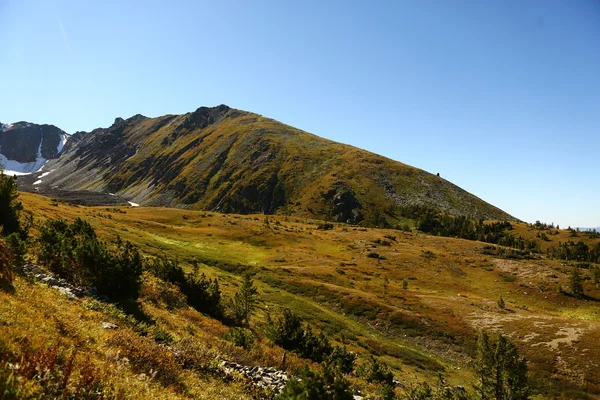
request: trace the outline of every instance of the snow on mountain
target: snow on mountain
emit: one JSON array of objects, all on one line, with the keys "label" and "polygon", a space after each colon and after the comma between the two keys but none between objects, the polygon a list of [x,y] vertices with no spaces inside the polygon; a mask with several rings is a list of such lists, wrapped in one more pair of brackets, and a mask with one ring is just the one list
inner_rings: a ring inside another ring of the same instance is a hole
[{"label": "snow on mountain", "polygon": [[61,134],[60,136],[60,140],[59,144],[57,148],[57,153],[60,154],[69,137],[69,135],[67,134]]},{"label": "snow on mountain", "polygon": [[48,160],[42,157],[41,153],[42,145],[42,141],[40,141],[37,152],[36,161],[33,162],[23,163],[13,160],[9,160],[2,154],[0,154],[0,162],[4,167],[4,174],[12,176],[27,175],[36,172],[40,171],[44,165]]},{"label": "snow on mountain", "polygon": [[[35,161],[29,162],[21,162],[11,158],[9,159],[6,154],[0,153],[0,162],[4,170],[4,174],[13,176],[28,175],[33,173],[40,172],[48,160],[48,158],[42,156],[42,147],[44,140],[44,126],[40,126],[39,129],[41,133],[37,150]],[[58,156],[62,151],[70,135],[63,132],[59,134],[59,140],[56,149],[56,155]],[[0,132],[9,133],[6,131],[14,125],[0,123]],[[15,126],[22,128],[27,128],[35,125],[29,123],[21,122]],[[9,145],[15,146],[14,138],[12,142],[8,141]],[[23,137],[23,133],[19,133],[19,137]],[[47,149],[45,154],[47,155]]]}]

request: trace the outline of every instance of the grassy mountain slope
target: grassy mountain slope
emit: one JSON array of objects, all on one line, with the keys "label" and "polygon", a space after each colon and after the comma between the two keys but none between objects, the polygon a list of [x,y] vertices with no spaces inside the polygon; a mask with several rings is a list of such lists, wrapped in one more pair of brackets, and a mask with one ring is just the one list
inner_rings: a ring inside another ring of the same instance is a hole
[{"label": "grassy mountain slope", "polygon": [[59,160],[51,162],[45,170],[55,170],[43,179],[44,185],[73,190],[88,190],[115,193],[140,204],[241,213],[273,213],[357,223],[364,220],[382,222],[381,215],[390,223],[398,223],[398,207],[415,204],[428,205],[448,213],[471,215],[478,218],[515,220],[511,216],[443,179],[416,168],[349,146],[326,140],[259,115],[237,110],[222,105],[214,108],[202,107],[192,113],[151,118],[138,115],[127,120],[117,119],[111,127],[73,135]]},{"label": "grassy mountain slope", "polygon": [[[373,354],[392,367],[396,378],[407,385],[424,379],[433,382],[438,372],[443,372],[449,383],[469,387],[474,381],[470,365],[477,330],[482,328],[507,333],[527,358],[532,385],[540,398],[600,397],[600,349],[595,345],[600,329],[600,314],[597,307],[600,291],[587,277],[584,281],[586,298],[578,299],[556,291],[558,284],[568,290],[570,264],[542,257],[538,259],[509,259],[485,254],[486,243],[389,230],[357,228],[338,223],[330,230],[318,230],[319,221],[284,216],[230,215],[181,209],[77,207],[30,194],[22,194],[23,204],[39,219],[85,217],[106,240],[118,235],[137,244],[145,254],[175,257],[190,271],[194,260],[199,261],[201,271],[212,277],[218,277],[225,295],[231,295],[239,285],[241,271],[248,270],[254,272],[262,304],[254,324],[259,327],[267,312],[276,314],[284,307],[291,308],[337,343],[345,342],[350,349],[362,355]],[[190,310],[165,310],[142,296],[143,309],[179,342],[191,335],[184,327],[192,325],[205,342],[214,343],[227,357],[275,365],[281,354],[267,343],[262,343],[249,353],[220,344],[226,328]],[[31,319],[30,325],[11,322],[9,332],[34,335],[40,342],[62,334],[50,321],[45,340],[39,332],[34,333],[36,304],[24,294],[31,289],[43,299],[49,296],[21,281],[15,295],[1,294],[0,319],[8,320],[15,301]],[[572,233],[554,230],[540,245],[543,249],[569,240]],[[61,312],[74,316],[81,312],[79,302],[71,303],[53,298],[45,300],[49,304],[60,301]],[[116,349],[96,328],[88,330],[94,339],[92,348]],[[540,232],[524,224],[516,224],[514,233],[535,241]],[[237,389],[224,383],[214,383],[226,398],[235,398]],[[76,318],[58,315],[67,326],[83,323]],[[92,328],[105,316],[94,314],[88,317]],[[581,235],[578,239],[595,246],[600,240]],[[496,305],[501,296],[507,302],[504,310]],[[300,362],[293,359],[290,369],[299,366]],[[150,390],[162,391],[150,384]],[[87,336],[79,333],[80,341]]]}]

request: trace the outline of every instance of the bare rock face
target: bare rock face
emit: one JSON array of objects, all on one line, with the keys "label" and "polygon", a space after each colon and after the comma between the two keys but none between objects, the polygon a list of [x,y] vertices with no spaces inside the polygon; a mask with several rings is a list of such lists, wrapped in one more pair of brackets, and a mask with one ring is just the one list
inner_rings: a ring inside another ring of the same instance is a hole
[{"label": "bare rock face", "polygon": [[35,162],[39,156],[46,159],[54,159],[58,157],[60,153],[64,139],[67,135],[64,131],[52,125],[41,125],[24,122],[20,122],[12,124],[0,124],[0,153],[4,155],[7,159],[23,163]]},{"label": "bare rock face", "polygon": [[355,224],[363,220],[363,216],[361,212],[362,206],[359,200],[355,196],[354,191],[343,184],[338,182],[334,187],[327,192],[322,194],[322,197],[330,203],[331,207],[330,215],[336,220],[334,221]]}]

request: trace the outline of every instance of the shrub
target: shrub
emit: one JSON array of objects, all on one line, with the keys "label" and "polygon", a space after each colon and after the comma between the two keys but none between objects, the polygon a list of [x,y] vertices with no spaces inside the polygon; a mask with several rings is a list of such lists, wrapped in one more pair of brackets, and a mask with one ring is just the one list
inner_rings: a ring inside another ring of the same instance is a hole
[{"label": "shrub", "polygon": [[243,348],[247,350],[251,349],[254,342],[254,336],[251,331],[240,327],[234,327],[229,330],[225,336],[225,339],[231,342],[235,345]]},{"label": "shrub", "polygon": [[13,259],[16,265],[23,265],[25,261],[24,257],[27,252],[27,241],[23,240],[19,234],[15,233],[11,233],[10,235],[6,236],[5,240],[8,245],[13,256]]},{"label": "shrub", "polygon": [[142,277],[141,296],[147,300],[168,309],[178,309],[186,306],[187,302],[187,298],[183,295],[178,287],[168,282],[165,282],[147,273]]},{"label": "shrub", "polygon": [[176,385],[179,384],[179,377],[181,370],[172,352],[168,349],[155,343],[152,339],[141,337],[132,333],[126,332],[122,332],[111,340],[112,344],[116,345],[122,349],[122,355],[129,359],[134,370],[140,373],[145,373],[156,378],[161,383],[166,386]]},{"label": "shrub", "polygon": [[501,296],[497,302],[498,307],[501,309],[505,309],[506,305],[504,300],[502,296]]},{"label": "shrub", "polygon": [[363,377],[369,382],[373,383],[374,382],[381,383],[389,385],[393,385],[393,374],[386,365],[379,363],[372,354],[364,363],[358,366],[357,371],[357,375]]},{"label": "shrub", "polygon": [[168,332],[161,328],[160,326],[156,325],[153,329],[153,337],[154,341],[160,344],[171,345],[173,341],[173,336]]},{"label": "shrub", "polygon": [[386,259],[385,257],[375,252],[369,252],[367,255],[367,257],[372,258],[384,260]]},{"label": "shrub", "polygon": [[58,344],[43,350],[33,351],[23,354],[13,363],[10,372],[8,368],[8,363],[0,366],[0,397],[4,400],[52,398],[87,400],[98,399],[112,400],[116,398],[111,388],[103,383],[99,370],[91,363],[88,357],[81,362],[77,362],[77,353],[74,349],[68,356]]},{"label": "shrub", "polygon": [[99,241],[93,228],[88,222],[79,218],[70,224],[62,220],[48,221],[39,228],[40,232],[36,241],[37,245],[36,251],[39,262],[61,277],[74,284],[89,288],[94,286],[99,292],[118,299],[137,298],[139,294],[142,263],[139,253],[130,242],[123,243],[118,237],[114,249],[110,249],[104,242]]},{"label": "shrub", "polygon": [[273,342],[285,349],[296,353],[303,358],[307,358],[316,362],[322,362],[328,360],[334,365],[338,366],[344,371],[352,371],[355,358],[353,354],[347,352],[345,348],[342,349],[334,345],[333,347],[323,332],[315,334],[309,326],[305,327],[301,319],[290,310],[286,309],[283,314],[278,320],[274,321],[267,317],[268,335]]},{"label": "shrub", "polygon": [[334,229],[334,225],[330,223],[325,223],[318,225],[317,229],[320,230],[330,230]]},{"label": "shrub", "polygon": [[207,279],[203,273],[199,278],[191,274],[186,275],[183,270],[176,261],[171,260],[164,258],[155,258],[147,261],[146,265],[146,269],[155,276],[164,281],[176,285],[186,297],[188,304],[197,310],[207,314],[216,318],[223,318],[223,311],[221,301],[221,295],[218,280]]},{"label": "shrub", "polygon": [[250,274],[246,273],[243,278],[243,282],[239,291],[235,294],[230,306],[232,317],[235,324],[239,326],[249,326],[249,320],[256,306],[258,293],[256,287],[255,288]]},{"label": "shrub", "polygon": [[348,374],[352,372],[354,368],[354,364],[356,359],[356,354],[348,351],[346,347],[334,346],[333,350],[329,356],[328,360],[330,364],[334,365],[340,372]]},{"label": "shrub", "polygon": [[4,175],[3,170],[0,174],[0,225],[2,228],[2,234],[7,235],[13,233],[22,233],[22,230],[19,217],[20,213],[23,209],[22,205],[18,200],[18,195],[16,179],[17,178]]},{"label": "shrub", "polygon": [[277,400],[315,399],[326,400],[353,400],[353,393],[349,383],[339,372],[327,364],[323,364],[320,372],[313,372],[307,369],[302,372],[302,380],[291,379],[286,385],[281,393],[274,398]]}]

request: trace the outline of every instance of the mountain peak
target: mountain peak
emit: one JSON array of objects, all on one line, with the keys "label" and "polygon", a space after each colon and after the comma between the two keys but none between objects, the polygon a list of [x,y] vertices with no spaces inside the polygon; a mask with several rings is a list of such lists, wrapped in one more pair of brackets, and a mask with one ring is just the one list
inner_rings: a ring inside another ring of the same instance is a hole
[{"label": "mountain peak", "polygon": [[187,114],[148,118],[138,115],[125,120],[118,118],[113,126],[78,135],[62,156],[47,167],[57,170],[44,179],[44,184],[66,190],[93,190],[121,195],[138,204],[211,210],[229,213],[282,213],[304,217],[355,223],[364,220],[368,224],[398,224],[403,206],[425,206],[453,214],[462,214],[484,219],[515,220],[511,216],[447,181],[421,170],[360,149],[321,138],[260,115],[220,105],[215,107],[201,107]]}]

